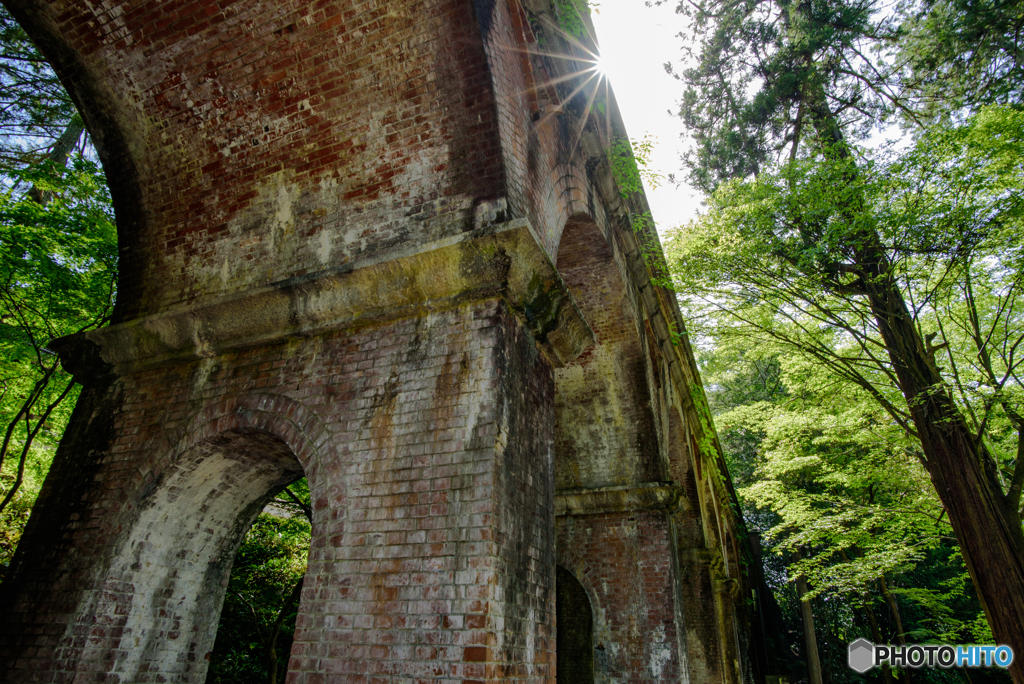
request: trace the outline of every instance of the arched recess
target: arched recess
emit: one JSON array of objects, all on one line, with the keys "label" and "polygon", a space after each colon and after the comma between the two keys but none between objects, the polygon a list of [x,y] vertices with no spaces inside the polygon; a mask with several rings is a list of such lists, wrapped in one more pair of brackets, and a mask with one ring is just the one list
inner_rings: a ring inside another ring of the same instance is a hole
[{"label": "arched recess", "polygon": [[555,467],[556,489],[590,488],[634,484],[664,479],[648,382],[645,348],[640,339],[635,311],[612,249],[597,226],[588,216],[576,215],[566,225],[562,233],[557,256],[556,267],[595,334],[596,344],[571,364],[556,370],[555,377]]},{"label": "arched recess", "polygon": [[[553,165],[543,186],[548,190],[539,207],[541,213],[538,224],[544,228],[542,238],[544,249],[553,259],[557,259],[561,237],[574,216],[588,216],[595,207],[592,198],[593,192],[582,165],[569,161]],[[563,227],[563,233],[556,232],[559,227]]]},{"label": "arched recess", "polygon": [[667,411],[668,421],[668,447],[670,478],[682,487],[685,498],[689,505],[683,518],[677,521],[677,531],[681,548],[702,548],[704,544],[704,536],[701,521],[700,497],[694,460],[689,447],[688,434],[679,410],[677,406],[669,406]]},{"label": "arched recess", "polygon": [[586,590],[573,574],[558,564],[556,570],[556,626],[557,630],[556,645],[557,664],[556,673],[558,684],[594,684],[594,675],[593,610]]},{"label": "arched recess", "polygon": [[705,479],[703,483],[704,500],[703,505],[703,516],[709,548],[722,548],[724,541],[723,523],[718,500],[709,479]]}]

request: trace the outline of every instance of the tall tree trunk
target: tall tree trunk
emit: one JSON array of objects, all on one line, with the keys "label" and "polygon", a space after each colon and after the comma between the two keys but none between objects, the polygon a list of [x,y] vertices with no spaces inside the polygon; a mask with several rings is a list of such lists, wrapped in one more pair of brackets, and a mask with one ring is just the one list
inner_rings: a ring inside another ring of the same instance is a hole
[{"label": "tall tree trunk", "polygon": [[[897,603],[895,597],[888,588],[883,574],[879,578],[881,592],[890,610],[894,622],[896,633],[896,638],[900,646],[906,648],[907,644],[905,632]],[[900,669],[900,680],[905,684],[910,684],[909,670],[906,666]]]},{"label": "tall tree trunk", "polygon": [[[71,153],[77,145],[85,129],[83,119],[76,113],[72,118],[61,135],[50,149],[44,161],[49,161],[62,166],[66,164]],[[52,198],[52,193],[33,186],[28,193],[28,198],[42,205],[47,204]]]},{"label": "tall tree trunk", "polygon": [[[870,597],[866,592],[862,597],[864,611],[868,619],[871,630],[874,643],[880,644],[885,642],[880,630],[877,619],[871,606]],[[895,684],[890,667],[881,668],[885,684]]]},{"label": "tall tree trunk", "polygon": [[[889,277],[887,265],[882,258],[865,254],[859,261],[873,271],[864,281],[872,308],[922,444],[927,469],[939,496],[947,511],[968,569],[997,642],[1011,647],[1015,653],[1024,653],[1024,537],[1013,497],[1003,494],[996,463],[982,441],[976,438],[954,403],[907,309],[901,293]],[[1009,670],[1014,682],[1024,684],[1024,659],[1015,659]]]},{"label": "tall tree trunk", "polygon": [[[851,235],[852,271],[858,275],[855,286],[868,301],[922,445],[926,469],[947,512],[969,572],[997,643],[1010,646],[1015,653],[1024,653],[1024,533],[1020,521],[1020,489],[1004,494],[996,462],[982,440],[975,436],[955,404],[936,365],[933,351],[923,340],[892,273],[892,269],[877,231],[865,226]],[[814,126],[821,140],[834,143],[828,153],[847,160],[853,156],[843,140],[838,121],[829,108],[822,84],[804,94]],[[1024,684],[1024,658],[1015,658],[1009,670],[1015,684]],[[856,217],[870,215],[868,206],[848,206],[850,225],[857,225]],[[1013,482],[1017,482],[1022,471],[1019,464]]]},{"label": "tall tree trunk", "polygon": [[[809,600],[804,597],[810,591],[805,577],[802,573],[796,578],[795,582],[803,625],[805,649],[806,654],[809,684],[823,684],[822,675],[816,638],[812,608]],[[795,551],[793,555],[794,559],[799,561],[801,556],[799,551]]]}]

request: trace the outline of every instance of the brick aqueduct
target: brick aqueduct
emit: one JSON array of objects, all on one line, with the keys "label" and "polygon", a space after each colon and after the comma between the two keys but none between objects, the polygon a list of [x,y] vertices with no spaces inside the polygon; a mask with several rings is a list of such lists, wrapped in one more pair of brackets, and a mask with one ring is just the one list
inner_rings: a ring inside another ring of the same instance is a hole
[{"label": "brick aqueduct", "polygon": [[[559,33],[556,6],[543,0],[2,0],[53,62],[82,112],[103,160],[115,202],[122,256],[118,305],[111,326],[52,344],[84,389],[2,591],[0,680],[7,682],[204,682],[230,567],[243,534],[271,496],[297,477],[308,477],[314,508],[313,539],[289,665],[289,683],[376,682],[755,682],[763,677],[752,647],[757,620],[751,584],[741,573],[744,535],[722,467],[693,399],[703,394],[689,347],[671,338],[683,325],[672,295],[652,284],[631,221],[647,208],[640,194],[623,199],[608,164],[608,141],[625,135],[613,100],[572,73],[587,68],[582,51]],[[588,111],[591,96],[608,104]]]}]

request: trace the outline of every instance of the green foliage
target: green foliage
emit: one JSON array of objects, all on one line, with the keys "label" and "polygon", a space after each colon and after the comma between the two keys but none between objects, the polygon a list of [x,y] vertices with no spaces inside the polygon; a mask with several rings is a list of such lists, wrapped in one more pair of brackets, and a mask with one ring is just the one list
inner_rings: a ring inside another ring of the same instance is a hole
[{"label": "green foliage", "polygon": [[[831,378],[794,359],[784,361],[787,386],[792,395],[786,402],[746,404],[718,418],[724,429],[739,425],[762,434],[754,480],[739,493],[758,507],[769,508],[780,518],[771,531],[778,552],[806,547],[822,550],[798,565],[818,592],[861,592],[881,575],[911,567],[931,549],[952,537],[952,530],[941,516],[942,508],[917,457],[918,446],[904,435],[870,398],[856,388],[837,383]],[[849,562],[840,562],[839,555],[846,552]]]},{"label": "green foliage", "polygon": [[[608,147],[606,152],[612,175],[616,182],[622,201],[629,207],[634,196],[643,192],[645,183],[652,188],[658,188],[664,177],[653,169],[651,158],[655,142],[651,135],[647,135],[641,140],[615,139]],[[656,281],[664,281],[667,277],[663,264],[661,246],[657,238],[655,223],[650,211],[633,211],[630,216],[631,228],[641,250],[645,263]]]},{"label": "green foliage", "polygon": [[[708,396],[747,524],[761,532],[766,576],[793,635],[800,633],[799,603],[790,581],[801,572],[809,579],[823,667],[837,678],[845,676],[845,646],[858,637],[874,638],[866,615],[872,610],[886,640],[895,640],[895,627],[878,585],[883,575],[899,603],[907,640],[922,642],[985,643],[985,620],[941,505],[918,458],[920,449],[864,391],[768,339],[756,346],[726,335],[701,356],[702,374],[708,384]],[[941,672],[917,673],[929,681],[943,681]],[[792,560],[797,549],[804,555],[800,562]],[[804,676],[798,668],[790,676]],[[799,650],[799,639],[789,636]]]},{"label": "green foliage", "polygon": [[[1024,141],[1024,115],[1008,108],[987,108],[964,126],[927,135],[912,149],[899,155],[881,155],[852,175],[850,158],[797,159],[764,171],[754,180],[723,183],[709,201],[709,212],[685,228],[670,232],[666,250],[678,290],[686,293],[695,314],[690,332],[715,331],[716,337],[740,337],[763,345],[765,339],[794,350],[870,395],[909,436],[916,434],[871,307],[857,292],[857,276],[842,267],[853,262],[864,225],[881,238],[892,270],[888,275],[910,303],[913,320],[937,353],[936,358],[975,430],[984,433],[1001,466],[1008,469],[1016,463],[1016,431],[1013,425],[1023,397],[1019,373],[1022,316],[1019,297],[1024,283],[1024,256],[1020,242],[1024,173],[1013,157]],[[852,218],[846,209],[854,199],[863,206]],[[718,312],[728,312],[727,323],[719,319]]]},{"label": "green foliage", "polygon": [[59,136],[76,112],[75,108],[58,78],[20,26],[5,9],[0,8],[0,169],[17,169],[40,160],[51,145]]},{"label": "green foliage", "polygon": [[1020,3],[1013,0],[928,0],[920,3],[903,3],[900,7],[901,30],[899,54],[903,67],[898,73],[908,91],[916,97],[917,111],[929,120],[951,114],[963,113],[964,109],[986,104],[1010,105],[1021,102],[1024,95],[1024,48],[1020,39],[1024,18]]},{"label": "green foliage", "polygon": [[556,11],[556,16],[560,27],[567,35],[577,39],[582,39],[590,33],[585,18],[590,15],[590,7],[587,0],[553,0]]},{"label": "green foliage", "polygon": [[[715,463],[719,454],[714,438],[715,433],[713,425],[713,420],[708,403],[700,387],[694,384],[690,388],[690,393],[701,428],[700,434],[698,438],[698,457],[710,460]],[[721,479],[721,474],[713,467],[712,471]]]},{"label": "green foliage", "polygon": [[607,154],[612,174],[624,199],[628,199],[632,194],[643,192],[645,180],[652,189],[658,188],[663,180],[662,175],[654,171],[651,160],[655,143],[654,138],[648,134],[641,140],[616,139],[607,147]]},{"label": "green foliage", "polygon": [[[80,144],[82,127],[74,107],[55,74],[13,18],[0,7],[0,271],[0,563],[5,568],[20,537],[78,393],[70,377],[60,367],[57,357],[45,347],[50,339],[101,325],[113,304],[116,275],[116,241],[109,195],[100,168],[73,150]],[[71,153],[71,168],[65,165]]]},{"label": "green foliage", "polygon": [[670,232],[665,249],[699,349],[705,350],[702,369],[722,443],[749,524],[761,529],[767,552],[778,556],[766,569],[781,605],[797,631],[799,604],[785,580],[803,574],[809,579],[825,662],[831,650],[859,636],[872,637],[866,614],[872,608],[887,640],[895,637],[887,605],[880,597],[880,578],[885,578],[899,604],[908,640],[968,643],[992,639],[941,503],[923,466],[922,449],[872,309],[858,291],[857,275],[841,268],[856,261],[860,235],[878,235],[891,268],[886,273],[908,302],[911,316],[969,424],[988,446],[1006,484],[1012,480],[1018,460],[1019,416],[1023,397],[1019,369],[1024,326],[1020,295],[1024,285],[1021,234],[1024,173],[1018,158],[1024,139],[1024,114],[1012,108],[987,107],[958,127],[935,128],[901,153],[861,151],[860,159],[825,153],[766,166],[756,178],[723,182],[709,200],[709,211],[685,228]]},{"label": "green foliage", "polygon": [[676,11],[691,18],[692,46],[684,49],[689,66],[679,74],[686,86],[679,111],[697,143],[685,159],[692,184],[710,193],[721,181],[749,178],[785,155],[795,157],[809,145],[865,141],[883,125],[900,122],[919,135],[927,124],[954,114],[959,121],[985,104],[1019,105],[1024,75],[1020,38],[1024,15],[1014,0],[904,0],[894,5],[877,0],[825,0],[797,3],[786,0],[756,0],[736,4],[725,0],[682,0]]},{"label": "green foliage", "polygon": [[[207,678],[210,684],[245,684],[270,681],[268,647],[273,640],[277,653],[277,681],[283,681],[293,636],[298,605],[296,589],[306,570],[310,544],[311,526],[306,517],[289,506],[288,500],[282,499],[277,502],[276,514],[262,513],[244,538],[234,561]],[[308,491],[304,480],[289,487],[308,505]]]},{"label": "green foliage", "polygon": [[0,359],[0,423],[6,431],[0,447],[0,564],[9,562],[77,396],[77,389],[46,344],[52,339],[99,326],[108,318],[115,294],[117,261],[116,236],[108,191],[100,168],[82,157],[74,157],[70,169],[49,162],[30,168],[16,178],[24,185],[47,189],[51,200],[43,206],[12,188],[0,193]]},{"label": "green foliage", "polygon": [[3,287],[1,295],[8,306],[0,336],[4,343],[25,345],[17,356],[34,356],[45,341],[96,325],[111,306],[114,273],[117,265],[116,232],[109,194],[102,171],[96,164],[82,157],[75,157],[69,169],[49,163],[31,168],[18,178],[55,194],[44,207],[11,191],[0,194],[0,275]]}]

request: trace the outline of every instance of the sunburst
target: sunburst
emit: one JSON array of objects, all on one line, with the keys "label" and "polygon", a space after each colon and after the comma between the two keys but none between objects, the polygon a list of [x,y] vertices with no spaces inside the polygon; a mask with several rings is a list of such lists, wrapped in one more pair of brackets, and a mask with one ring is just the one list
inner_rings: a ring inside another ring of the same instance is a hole
[{"label": "sunburst", "polygon": [[[612,127],[609,108],[610,94],[609,82],[601,54],[554,22],[550,17],[544,16],[542,22],[545,31],[552,31],[562,38],[570,48],[563,53],[536,49],[536,43],[524,50],[529,57],[539,57],[571,63],[572,69],[568,72],[534,85],[533,90],[538,93],[543,88],[553,87],[565,83],[574,83],[573,89],[565,96],[558,98],[565,103],[569,103],[582,93],[586,93],[586,100],[572,146],[577,145],[591,116],[596,114],[599,129],[610,145]],[[583,25],[590,43],[596,46],[597,42],[585,21]],[[539,121],[541,123],[562,110],[544,112]]]}]

